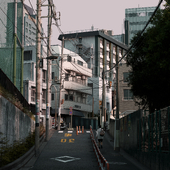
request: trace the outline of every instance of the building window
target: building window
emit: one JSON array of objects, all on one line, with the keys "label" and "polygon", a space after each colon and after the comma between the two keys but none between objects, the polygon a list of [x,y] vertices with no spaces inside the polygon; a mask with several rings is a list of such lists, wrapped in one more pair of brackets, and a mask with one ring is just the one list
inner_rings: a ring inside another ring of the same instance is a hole
[{"label": "building window", "polygon": [[54,79],[54,72],[52,72],[52,79]]},{"label": "building window", "polygon": [[100,55],[103,55],[103,48],[100,48]]},{"label": "building window", "polygon": [[129,72],[123,72],[123,82],[128,82]]},{"label": "building window", "polygon": [[31,101],[34,102],[35,102],[35,97],[36,91],[35,87],[31,87]]},{"label": "building window", "polygon": [[65,101],[69,100],[68,99],[68,94],[65,94]]},{"label": "building window", "polygon": [[78,60],[78,64],[82,66],[83,66],[83,62]]},{"label": "building window", "polygon": [[25,61],[30,60],[32,60],[32,51],[24,51],[24,59]]},{"label": "building window", "polygon": [[133,99],[133,94],[130,89],[124,89],[124,100],[128,100]]},{"label": "building window", "polygon": [[52,92],[51,96],[51,100],[54,100],[54,94]]},{"label": "building window", "polygon": [[29,30],[29,34],[31,35],[31,30]]},{"label": "building window", "polygon": [[26,27],[26,33],[28,33],[28,29]]},{"label": "building window", "polygon": [[42,90],[42,103],[46,103],[46,90]]},{"label": "building window", "polygon": [[79,47],[78,50],[78,54],[81,54],[82,50],[83,49]]},{"label": "building window", "polygon": [[31,24],[29,24],[29,29],[31,29]]},{"label": "building window", "polygon": [[85,105],[86,103],[86,98],[83,98],[82,100]]},{"label": "building window", "polygon": [[68,55],[67,57],[67,61],[70,62],[72,61],[72,57]]},{"label": "building window", "polygon": [[46,71],[44,69],[42,72],[42,80],[44,84],[46,81]]},{"label": "building window", "polygon": [[28,22],[26,22],[26,27],[28,27]]},{"label": "building window", "polygon": [[73,99],[73,95],[69,95],[69,100],[71,101],[75,101]]},{"label": "building window", "polygon": [[81,102],[81,97],[79,95],[77,98],[77,102],[81,103],[79,102]]},{"label": "building window", "polygon": [[79,40],[79,43],[82,43],[82,38],[80,36]]}]

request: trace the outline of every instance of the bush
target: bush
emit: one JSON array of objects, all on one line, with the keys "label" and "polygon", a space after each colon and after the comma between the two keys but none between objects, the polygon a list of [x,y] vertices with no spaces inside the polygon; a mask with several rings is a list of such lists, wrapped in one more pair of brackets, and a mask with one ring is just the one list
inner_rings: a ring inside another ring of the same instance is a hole
[{"label": "bush", "polygon": [[23,155],[34,145],[35,141],[35,133],[33,133],[29,135],[25,140],[15,141],[14,141],[13,145],[9,145],[8,142],[9,141],[5,138],[2,138],[0,142],[0,167],[4,166],[14,161]]}]

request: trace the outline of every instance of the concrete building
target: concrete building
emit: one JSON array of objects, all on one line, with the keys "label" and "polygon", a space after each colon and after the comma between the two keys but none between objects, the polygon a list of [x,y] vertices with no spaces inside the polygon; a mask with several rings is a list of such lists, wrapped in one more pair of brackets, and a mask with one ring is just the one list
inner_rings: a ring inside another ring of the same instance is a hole
[{"label": "concrete building", "polygon": [[[114,91],[115,90],[113,84],[114,84],[115,76],[115,69],[116,68],[112,69],[116,62],[116,53],[119,57],[121,57],[125,50],[127,50],[127,46],[117,41],[112,38],[113,33],[112,31],[102,30],[94,30],[93,28],[90,30],[81,31],[66,33],[68,34],[63,34],[59,36],[59,40],[63,40],[62,39],[63,36],[65,40],[64,43],[64,47],[79,54],[82,58],[82,59],[88,63],[88,68],[92,69],[92,78],[89,79],[88,84],[92,83],[93,87],[94,107],[94,115],[100,115],[101,108],[102,94],[102,71],[110,70],[111,69],[111,71],[106,73],[105,76],[105,86],[106,84],[105,93],[105,103],[104,103],[107,115],[106,116],[107,121],[109,117],[111,112],[114,107],[112,104],[112,91]],[[111,83],[111,87],[109,87],[110,81]],[[89,100],[89,104],[93,101]]]},{"label": "concrete building", "polygon": [[119,108],[120,116],[123,116],[133,112],[139,109],[137,105],[136,107],[134,100],[133,99],[133,93],[131,92],[131,88],[132,87],[128,86],[128,82],[127,79],[129,74],[130,68],[131,67],[127,67],[126,63],[121,63],[119,66]]},{"label": "concrete building", "polygon": [[[51,96],[51,100],[52,114],[55,115],[55,111],[58,115],[59,103],[60,102],[61,102],[61,121],[65,121],[68,125],[70,122],[70,117],[71,117],[69,113],[71,107],[73,118],[73,120],[75,116],[84,117],[88,117],[91,115],[92,109],[92,104],[88,104],[87,101],[88,97],[92,95],[92,88],[88,86],[88,78],[93,76],[92,75],[92,70],[88,68],[88,64],[77,54],[65,48],[64,47],[63,52],[62,76],[63,77],[60,77],[61,67],[61,57],[60,57],[56,60],[52,61],[52,77]],[[61,46],[57,45],[53,45],[51,46],[52,50],[52,54],[55,55],[61,56]],[[61,101],[60,100],[59,102],[60,84],[60,78],[61,80],[62,85],[61,94]]]},{"label": "concrete building", "polygon": [[[125,9],[125,14],[124,29],[125,33],[123,34],[118,35],[114,35],[112,36],[114,39],[126,44],[128,47],[130,44],[131,40],[135,34],[139,31],[142,31],[145,26],[152,15],[156,7],[143,7],[141,8],[131,8]],[[152,25],[153,24],[149,24],[148,27],[151,27]]]},{"label": "concrete building", "polygon": [[[24,97],[27,99],[28,103],[32,105],[34,109],[36,102],[35,104],[36,90],[36,28],[36,14],[34,14],[34,10],[25,4],[24,13],[24,61],[24,74],[23,79],[24,83],[23,92]],[[43,58],[43,65],[40,72],[40,105],[40,121],[44,121],[43,122],[45,126],[46,114],[46,86],[47,82],[46,78],[47,70],[47,60]],[[43,40],[41,40],[41,57],[46,57],[47,55],[47,51],[45,46],[43,46]],[[43,27],[41,30],[43,34]],[[50,82],[50,77],[49,80]],[[50,103],[49,106],[50,108]]]},{"label": "concrete building", "polygon": [[[144,26],[145,26],[152,15],[154,11],[157,8],[155,7],[144,7],[140,8],[131,8],[125,9],[125,22],[129,21],[129,24],[125,25],[125,29],[127,28],[128,29],[129,26],[129,30],[127,30],[125,30],[125,36],[126,36],[126,31],[127,31],[128,34],[129,32],[129,41],[128,45],[129,44],[134,35],[139,31],[143,30]],[[148,27],[150,27],[153,25],[149,24]]]}]

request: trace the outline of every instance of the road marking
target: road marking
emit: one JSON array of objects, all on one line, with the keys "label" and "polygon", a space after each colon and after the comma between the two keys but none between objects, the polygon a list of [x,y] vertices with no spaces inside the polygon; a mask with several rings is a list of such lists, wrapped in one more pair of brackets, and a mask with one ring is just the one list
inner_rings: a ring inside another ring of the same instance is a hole
[{"label": "road marking", "polygon": [[68,156],[60,156],[62,157],[51,158],[51,159],[65,163],[77,160],[81,159],[79,158],[72,157]]},{"label": "road marking", "polygon": [[75,139],[69,139],[69,143],[74,143]]},{"label": "road marking", "polygon": [[69,137],[73,135],[72,134],[66,133],[64,135],[65,137]]},{"label": "road marking", "polygon": [[61,139],[61,142],[64,143],[66,142],[66,139]]},{"label": "road marking", "polygon": [[63,131],[58,131],[58,133],[63,133]]},{"label": "road marking", "polygon": [[90,133],[90,131],[86,131],[86,133]]},{"label": "road marking", "polygon": [[68,131],[68,133],[73,133],[73,131]]}]

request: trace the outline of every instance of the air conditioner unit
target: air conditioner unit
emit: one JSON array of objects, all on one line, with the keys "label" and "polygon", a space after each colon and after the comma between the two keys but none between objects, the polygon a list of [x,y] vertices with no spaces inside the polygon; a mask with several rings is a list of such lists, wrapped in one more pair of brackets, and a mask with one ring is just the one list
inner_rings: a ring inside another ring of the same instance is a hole
[{"label": "air conditioner unit", "polygon": [[85,79],[87,78],[84,76],[82,76],[83,81]]},{"label": "air conditioner unit", "polygon": [[55,76],[54,81],[58,81],[57,76]]}]

